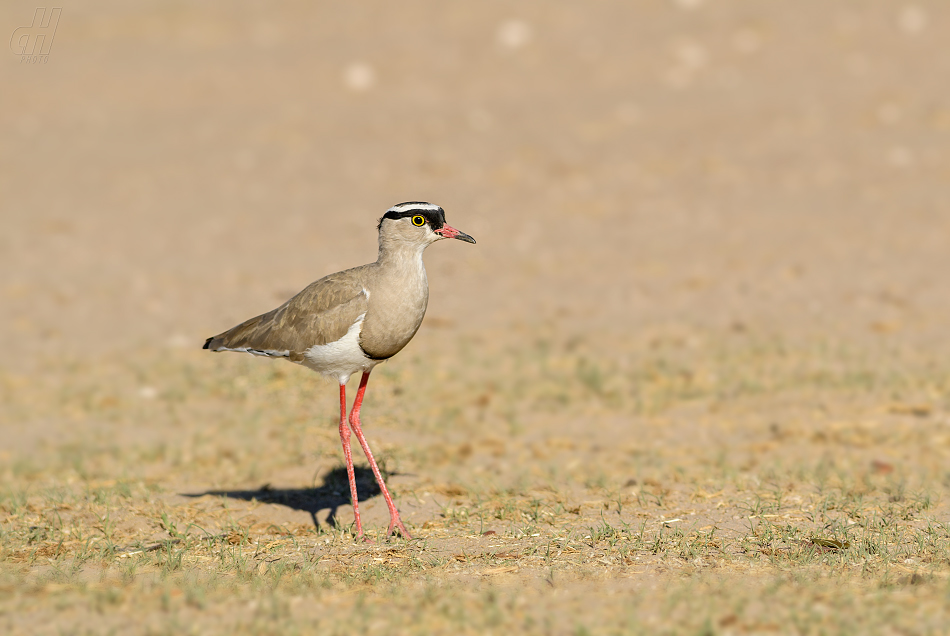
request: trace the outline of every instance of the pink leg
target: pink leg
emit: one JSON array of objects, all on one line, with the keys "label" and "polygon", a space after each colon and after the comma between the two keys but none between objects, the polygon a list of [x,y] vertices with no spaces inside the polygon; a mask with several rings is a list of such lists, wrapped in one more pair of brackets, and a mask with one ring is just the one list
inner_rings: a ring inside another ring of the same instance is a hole
[{"label": "pink leg", "polygon": [[369,376],[369,372],[363,372],[359,387],[349,419],[350,425],[360,444],[366,456],[389,509],[391,519],[387,536],[393,535],[394,528],[398,528],[404,537],[412,539],[400,518],[399,513],[387,489],[382,476],[365,437],[361,429],[359,415]]},{"label": "pink leg", "polygon": [[363,531],[358,506],[358,496],[354,469],[351,452],[350,441],[351,434],[347,424],[347,408],[345,390],[345,384],[340,384],[341,417],[339,429],[346,465],[351,495],[351,500],[353,508],[357,533],[357,540],[363,536]]}]

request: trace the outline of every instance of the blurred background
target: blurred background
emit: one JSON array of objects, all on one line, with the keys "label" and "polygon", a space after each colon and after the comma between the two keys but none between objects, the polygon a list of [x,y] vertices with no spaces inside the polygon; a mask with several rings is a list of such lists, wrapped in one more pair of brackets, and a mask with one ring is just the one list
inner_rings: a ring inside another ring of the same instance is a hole
[{"label": "blurred background", "polygon": [[[376,221],[391,204],[425,199],[444,206],[449,222],[476,237],[478,246],[439,243],[426,254],[432,291],[428,322],[416,340],[433,341],[454,333],[482,333],[503,341],[542,329],[562,337],[610,341],[610,333],[645,339],[665,330],[693,329],[905,342],[946,348],[950,157],[950,55],[946,46],[950,7],[944,2],[651,0],[588,3],[547,1],[509,3],[359,2],[82,2],[64,7],[46,63],[23,63],[10,46],[0,67],[0,330],[6,368],[138,347],[198,348],[205,337],[271,308],[323,274],[376,259]],[[32,21],[37,4],[17,0],[0,6],[0,23],[6,36]]]}]

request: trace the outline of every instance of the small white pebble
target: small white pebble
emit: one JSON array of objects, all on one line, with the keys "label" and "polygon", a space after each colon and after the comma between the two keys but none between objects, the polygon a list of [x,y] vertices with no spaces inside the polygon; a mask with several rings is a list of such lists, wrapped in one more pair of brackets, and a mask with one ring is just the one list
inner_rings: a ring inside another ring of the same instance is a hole
[{"label": "small white pebble", "polygon": [[909,149],[902,147],[895,147],[890,150],[887,157],[888,163],[897,168],[905,168],[910,166],[914,161],[913,153]]},{"label": "small white pebble", "polygon": [[513,49],[521,48],[528,44],[532,38],[532,29],[527,23],[521,20],[511,19],[502,23],[498,28],[496,32],[496,39],[498,44],[506,48]]},{"label": "small white pebble", "polygon": [[709,57],[706,48],[697,42],[689,40],[682,40],[675,43],[672,51],[675,61],[674,65],[667,71],[664,78],[668,84],[674,88],[681,89],[691,84],[696,73],[707,65]]},{"label": "small white pebble", "polygon": [[149,400],[154,399],[158,396],[158,391],[156,388],[149,386],[144,386],[138,389],[138,393],[139,397]]},{"label": "small white pebble", "polygon": [[688,70],[697,70],[705,66],[708,61],[708,54],[706,50],[700,43],[687,40],[683,40],[677,44],[674,50],[674,54],[679,64]]},{"label": "small white pebble", "polygon": [[684,10],[691,10],[699,8],[704,2],[704,0],[673,0],[675,5]]},{"label": "small white pebble", "polygon": [[372,88],[376,82],[376,73],[373,67],[367,63],[359,62],[355,62],[348,65],[344,70],[343,79],[345,86],[349,89],[358,92],[363,92]]},{"label": "small white pebble", "polygon": [[906,34],[911,35],[915,35],[921,32],[927,25],[929,21],[927,14],[921,7],[914,5],[907,5],[901,9],[898,15],[897,22],[899,29]]}]

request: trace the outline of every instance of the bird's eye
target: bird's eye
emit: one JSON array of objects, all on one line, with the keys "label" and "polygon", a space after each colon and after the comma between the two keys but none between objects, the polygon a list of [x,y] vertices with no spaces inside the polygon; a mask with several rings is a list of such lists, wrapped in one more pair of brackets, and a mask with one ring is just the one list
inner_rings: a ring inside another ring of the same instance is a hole
[{"label": "bird's eye", "polygon": [[425,223],[425,219],[422,215],[417,215],[412,217],[412,222],[414,226],[420,227],[424,225]]}]

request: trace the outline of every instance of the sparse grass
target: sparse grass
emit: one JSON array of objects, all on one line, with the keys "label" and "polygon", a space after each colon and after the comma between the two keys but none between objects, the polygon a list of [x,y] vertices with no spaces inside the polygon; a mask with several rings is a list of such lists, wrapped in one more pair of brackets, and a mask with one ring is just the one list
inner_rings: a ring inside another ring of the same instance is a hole
[{"label": "sparse grass", "polygon": [[[44,380],[44,387],[6,392],[5,416],[24,428],[43,420],[62,433],[52,441],[0,455],[0,623],[6,633],[46,632],[43,615],[70,612],[82,629],[176,633],[228,630],[238,633],[350,632],[362,629],[406,632],[665,633],[781,632],[786,633],[938,633],[950,620],[950,534],[946,372],[887,352],[874,356],[824,344],[797,349],[777,343],[726,342],[704,348],[657,344],[626,360],[597,355],[579,345],[541,341],[494,359],[513,379],[502,385],[485,349],[466,342],[471,373],[459,373],[450,354],[383,368],[374,377],[364,414],[387,471],[404,477],[393,488],[417,538],[380,541],[356,545],[346,517],[345,484],[326,468],[339,466],[332,390],[295,368],[237,356],[162,356],[134,368],[103,360]],[[338,526],[278,518],[281,510],[304,510],[311,485],[342,501]],[[251,491],[253,496],[178,496],[204,490]],[[160,388],[154,400],[135,393],[142,384]],[[260,486],[278,476],[291,490]]]}]

